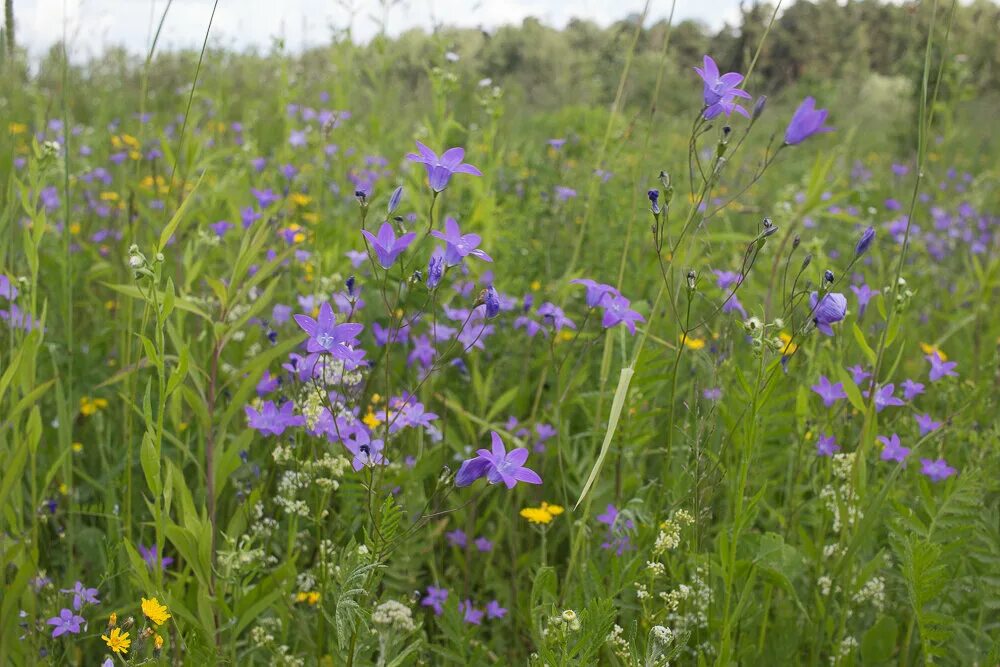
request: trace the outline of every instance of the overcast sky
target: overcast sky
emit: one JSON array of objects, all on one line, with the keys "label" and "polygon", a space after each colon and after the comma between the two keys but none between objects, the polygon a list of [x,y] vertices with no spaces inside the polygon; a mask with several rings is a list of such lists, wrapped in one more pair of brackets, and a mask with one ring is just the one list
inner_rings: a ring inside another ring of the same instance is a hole
[{"label": "overcast sky", "polygon": [[[17,40],[36,57],[67,33],[74,60],[83,60],[113,45],[123,45],[134,53],[144,53],[167,0],[14,0]],[[212,29],[212,44],[240,49],[253,45],[267,49],[275,37],[283,37],[289,50],[328,42],[331,26],[342,29],[350,25],[357,40],[368,40],[379,30],[372,16],[382,16],[381,0],[220,0]],[[488,28],[519,22],[532,15],[547,24],[562,28],[572,17],[586,18],[604,25],[641,11],[645,0],[397,0],[388,13],[388,32],[394,35],[413,27],[431,28],[435,23]],[[159,43],[166,48],[200,47],[212,9],[213,0],[173,0]],[[678,0],[674,19],[696,18],[713,27],[721,27],[726,21],[735,22],[740,0]],[[650,21],[666,18],[670,11],[670,0],[651,0]]]}]

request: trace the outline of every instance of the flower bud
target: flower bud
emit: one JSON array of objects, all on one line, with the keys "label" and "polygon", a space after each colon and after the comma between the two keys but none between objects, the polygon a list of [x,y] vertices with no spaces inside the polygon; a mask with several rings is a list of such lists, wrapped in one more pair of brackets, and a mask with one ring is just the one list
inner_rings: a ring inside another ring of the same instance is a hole
[{"label": "flower bud", "polygon": [[872,227],[868,227],[863,233],[856,245],[855,252],[855,258],[860,257],[866,253],[874,241],[875,235],[875,229]]},{"label": "flower bud", "polygon": [[751,120],[754,121],[758,119],[763,112],[765,108],[767,100],[767,97],[761,94],[755,102],[752,112],[751,116]]},{"label": "flower bud", "polygon": [[833,283],[835,279],[834,273],[828,269],[824,273],[824,278],[825,282],[829,283]]},{"label": "flower bud", "polygon": [[388,214],[391,215],[395,212],[398,207],[400,203],[403,192],[403,187],[399,185],[393,192],[390,198],[388,205]]}]

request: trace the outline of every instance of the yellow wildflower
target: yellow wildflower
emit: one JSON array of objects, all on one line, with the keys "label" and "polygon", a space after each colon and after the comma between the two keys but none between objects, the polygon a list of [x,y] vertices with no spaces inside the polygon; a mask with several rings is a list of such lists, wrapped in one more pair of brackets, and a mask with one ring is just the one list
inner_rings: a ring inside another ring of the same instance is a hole
[{"label": "yellow wildflower", "polygon": [[798,345],[792,342],[792,336],[786,332],[779,332],[779,338],[784,344],[781,353],[784,356],[789,356],[795,353]]},{"label": "yellow wildflower", "polygon": [[294,205],[298,206],[303,207],[307,205],[312,201],[311,197],[303,193],[296,192],[289,195],[289,199]]},{"label": "yellow wildflower", "polygon": [[551,522],[554,517],[564,513],[564,508],[558,505],[551,505],[543,501],[539,507],[527,507],[522,509],[519,514],[530,522],[538,524],[547,524]]},{"label": "yellow wildflower", "polygon": [[533,291],[537,291],[541,289],[541,282],[537,280],[536,280],[531,283],[530,288]]},{"label": "yellow wildflower", "polygon": [[109,617],[108,624],[108,628],[114,628],[117,624],[117,614],[114,612],[112,612]]},{"label": "yellow wildflower", "polygon": [[106,192],[101,192],[99,196],[102,201],[118,201],[120,197],[117,192],[109,191],[104,191]]},{"label": "yellow wildflower", "polygon": [[686,347],[692,350],[699,350],[705,348],[705,343],[704,339],[693,337],[682,336],[682,341]]},{"label": "yellow wildflower", "polygon": [[120,653],[125,654],[128,650],[131,642],[128,632],[122,633],[120,628],[113,628],[110,635],[111,636],[101,635],[101,637],[106,643],[110,650],[116,653]]},{"label": "yellow wildflower", "polygon": [[316,605],[321,598],[321,593],[314,591],[309,592],[300,592],[296,594],[296,602],[306,602],[311,605]]},{"label": "yellow wildflower", "polygon": [[155,597],[150,599],[142,598],[141,605],[142,611],[144,615],[157,625],[161,625],[171,617],[166,606],[159,603]]},{"label": "yellow wildflower", "polygon": [[85,396],[80,398],[80,413],[85,416],[89,416],[94,414],[99,410],[107,408],[108,404],[107,400],[102,398],[91,399],[90,397]]},{"label": "yellow wildflower", "polygon": [[157,634],[154,639],[154,650],[158,651],[162,650],[164,643],[163,637]]},{"label": "yellow wildflower", "polygon": [[308,212],[306,213],[302,213],[301,216],[304,221],[314,224],[318,222],[319,218],[318,214],[314,212]]},{"label": "yellow wildflower", "polygon": [[8,126],[9,133],[13,135],[21,134],[27,131],[27,125],[22,123],[14,122],[10,122]]},{"label": "yellow wildflower", "polygon": [[373,429],[383,422],[374,414],[374,413],[370,408],[368,412],[362,420],[364,424],[368,426],[371,429]]},{"label": "yellow wildflower", "polygon": [[78,235],[81,230],[81,225],[75,222],[70,224],[70,233],[73,235]]},{"label": "yellow wildflower", "polygon": [[919,345],[924,354],[937,354],[941,361],[947,361],[948,358],[947,355],[936,346],[921,342]]}]

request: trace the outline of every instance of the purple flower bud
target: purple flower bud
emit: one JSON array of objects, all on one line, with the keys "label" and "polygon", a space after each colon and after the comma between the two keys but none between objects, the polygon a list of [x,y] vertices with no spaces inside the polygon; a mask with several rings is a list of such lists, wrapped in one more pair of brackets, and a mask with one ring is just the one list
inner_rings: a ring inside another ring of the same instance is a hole
[{"label": "purple flower bud", "polygon": [[445,267],[444,258],[444,254],[439,246],[432,255],[429,261],[427,273],[427,287],[433,289],[439,284],[443,276]]},{"label": "purple flower bud", "polygon": [[762,95],[757,98],[752,111],[752,120],[755,120],[760,117],[766,105],[767,99],[766,95]]},{"label": "purple flower bud", "polygon": [[660,209],[658,201],[660,194],[658,190],[654,189],[650,189],[647,193],[648,198],[651,203],[651,209],[654,215],[658,215],[660,213]]},{"label": "purple flower bud", "polygon": [[399,185],[393,192],[390,198],[388,206],[388,214],[390,215],[396,211],[400,203],[403,192],[403,187]]},{"label": "purple flower bud", "polygon": [[855,257],[860,257],[867,252],[874,240],[875,236],[875,229],[872,227],[868,227],[863,233],[856,245],[855,252]]},{"label": "purple flower bud", "polygon": [[497,316],[500,310],[500,302],[499,297],[494,287],[491,285],[483,291],[482,297],[481,297],[486,308],[486,316],[491,319]]}]

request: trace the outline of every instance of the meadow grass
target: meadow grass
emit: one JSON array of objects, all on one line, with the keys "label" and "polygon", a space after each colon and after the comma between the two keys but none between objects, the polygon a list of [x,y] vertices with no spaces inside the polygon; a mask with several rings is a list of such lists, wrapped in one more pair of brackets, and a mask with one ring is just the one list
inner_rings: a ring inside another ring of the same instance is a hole
[{"label": "meadow grass", "polygon": [[[1000,528],[997,404],[997,173],[989,101],[955,95],[951,35],[954,6],[925,5],[919,78],[801,82],[763,100],[756,86],[769,28],[756,40],[744,79],[747,101],[703,88],[701,61],[676,63],[667,39],[653,64],[638,55],[641,21],[621,38],[621,73],[602,105],[535,106],[522,90],[481,78],[438,34],[417,87],[399,86],[387,41],[363,49],[343,40],[308,56],[231,54],[205,48],[195,54],[150,54],[142,63],[101,62],[42,71],[4,96],[8,116],[0,141],[4,193],[0,207],[0,574],[0,664],[693,664],[999,664]],[[807,94],[829,112],[826,131],[798,105]]]}]

